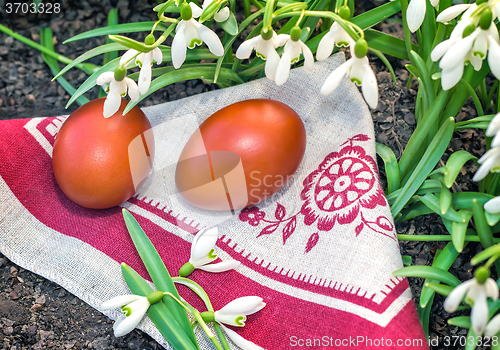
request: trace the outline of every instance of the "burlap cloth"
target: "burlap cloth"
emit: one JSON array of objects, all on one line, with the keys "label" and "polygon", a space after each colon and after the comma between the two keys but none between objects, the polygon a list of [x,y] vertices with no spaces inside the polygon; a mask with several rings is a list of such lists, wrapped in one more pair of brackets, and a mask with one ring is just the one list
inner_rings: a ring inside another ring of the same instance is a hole
[{"label": "burlap cloth", "polygon": [[[268,307],[248,318],[245,328],[237,330],[242,336],[269,350],[311,347],[318,348],[355,348],[360,349],[389,348],[428,349],[415,309],[407,280],[391,276],[391,272],[402,267],[394,224],[381,187],[377,170],[373,126],[370,113],[357,88],[346,79],[330,96],[318,94],[325,77],[345,60],[341,53],[324,62],[317,62],[313,73],[307,73],[301,68],[292,70],[289,81],[281,88],[265,78],[238,86],[210,92],[144,109],[153,126],[156,142],[156,158],[152,175],[137,195],[121,205],[133,213],[156,247],[173,276],[188,258],[190,245],[196,231],[204,227],[217,225],[220,233],[217,250],[221,259],[234,258],[243,264],[236,270],[218,274],[196,271],[190,277],[205,287],[216,309],[241,296],[256,295],[263,297]],[[52,146],[55,136],[65,117],[55,117],[5,121],[0,123],[0,251],[15,263],[57,283],[95,308],[110,297],[130,293],[122,278],[119,264],[124,261],[148,279],[147,273],[134,248],[124,225],[120,207],[104,210],[86,210],[67,199],[55,182],[51,165]],[[203,211],[186,204],[175,192],[173,175],[180,152],[189,137],[203,120],[226,105],[250,98],[271,98],[286,103],[302,117],[307,131],[307,144],[305,156],[294,178],[279,192],[256,207],[232,214]],[[165,341],[149,320],[145,319],[140,327],[168,348]],[[203,312],[202,305],[195,296],[180,289],[181,294]],[[212,348],[203,335],[198,333],[202,350]],[[118,310],[107,313],[113,320],[119,316]]]}]

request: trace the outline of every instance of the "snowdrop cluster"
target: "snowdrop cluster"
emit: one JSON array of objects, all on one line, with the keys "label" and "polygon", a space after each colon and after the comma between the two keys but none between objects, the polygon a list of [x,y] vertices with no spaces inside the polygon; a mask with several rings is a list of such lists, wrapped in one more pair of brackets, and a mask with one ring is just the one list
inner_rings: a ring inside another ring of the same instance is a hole
[{"label": "snowdrop cluster", "polygon": [[[108,94],[103,109],[103,117],[108,118],[115,114],[119,109],[122,97],[129,95],[132,101],[137,101],[140,96],[148,92],[151,82],[151,68],[153,61],[160,65],[163,60],[162,50],[156,47],[148,52],[142,52],[132,49],[128,50],[121,58],[119,67],[113,72],[104,72],[97,79],[96,83],[100,85],[109,84],[105,89]],[[187,48],[192,49],[204,43],[214,55],[219,57],[223,55],[224,49],[218,36],[212,30],[195,20],[213,0],[205,0],[202,9],[193,3],[183,3],[180,7],[181,19],[175,29],[176,33],[173,40],[171,50],[172,62],[175,69],[180,68],[186,59]],[[138,85],[131,79],[126,77],[126,69],[139,66],[140,70]],[[225,6],[214,15],[214,19],[219,22],[225,21],[229,16],[229,9]],[[145,45],[153,45],[155,41],[154,35],[150,34],[145,39]]]},{"label": "snowdrop cluster", "polygon": [[500,319],[496,320],[491,326],[487,326],[489,315],[489,310],[487,302],[488,297],[496,301],[499,295],[499,289],[497,283],[490,276],[489,268],[483,266],[477,269],[474,278],[462,283],[449,294],[444,303],[444,309],[449,313],[456,311],[465,295],[466,302],[472,304],[471,317],[471,325],[476,335],[479,336],[485,331],[485,326],[490,333],[496,329],[496,334],[498,331],[497,324],[500,329]]},{"label": "snowdrop cluster", "polygon": [[[498,78],[500,78],[500,56],[499,33],[493,21],[500,15],[498,4],[493,0],[489,2],[454,5],[441,12],[436,19],[439,22],[446,23],[456,18],[462,13],[461,19],[451,33],[450,38],[438,44],[431,53],[431,58],[434,62],[440,60],[439,66],[442,70],[441,77],[441,82],[443,90],[449,90],[459,82],[463,75],[464,65],[470,63],[477,72],[481,69],[483,61],[487,58],[492,73]],[[408,16],[408,23],[410,26],[410,16]],[[410,5],[407,10],[410,11]]]},{"label": "snowdrop cluster", "polygon": [[[331,73],[322,86],[321,93],[327,95],[333,92],[340,84],[346,74],[355,85],[362,86],[362,92],[366,101],[371,108],[376,108],[378,103],[378,88],[375,75],[369,64],[367,56],[368,45],[364,39],[354,40],[338,22],[334,22],[329,30],[320,41],[316,55],[317,61],[323,61],[331,55],[335,46],[342,47],[350,46],[352,57]],[[288,79],[291,65],[299,60],[301,53],[304,58],[304,69],[310,73],[314,68],[314,60],[312,52],[300,39],[302,33],[300,27],[296,26],[291,30],[290,35],[284,34],[277,35],[272,29],[263,29],[260,35],[250,39],[241,44],[236,53],[236,57],[240,59],[248,59],[255,48],[256,55],[266,61],[265,72],[267,78],[276,82],[278,86],[283,85]],[[343,5],[338,15],[347,21],[350,17],[350,9]],[[284,46],[283,56],[280,57],[275,48]]]},{"label": "snowdrop cluster", "polygon": [[[217,322],[222,328],[230,339],[239,347],[244,350],[259,350],[259,346],[245,339],[236,332],[224,326],[244,327],[247,316],[262,310],[266,305],[262,298],[257,296],[245,296],[233,300],[219,310],[202,312],[200,316],[204,322]],[[165,295],[173,295],[156,290],[145,297],[131,294],[118,296],[111,299],[102,304],[100,309],[104,311],[119,308],[123,313],[113,325],[114,335],[118,337],[126,335],[139,325],[150,306],[162,300]],[[237,268],[240,263],[233,260],[228,260],[215,264],[209,264],[218,257],[214,252],[214,248],[218,235],[218,228],[213,228],[200,230],[196,235],[191,246],[191,255],[188,263],[183,266],[179,273],[182,277],[189,274],[196,268],[210,272],[221,272]],[[186,284],[187,279],[182,279],[175,283]]]}]

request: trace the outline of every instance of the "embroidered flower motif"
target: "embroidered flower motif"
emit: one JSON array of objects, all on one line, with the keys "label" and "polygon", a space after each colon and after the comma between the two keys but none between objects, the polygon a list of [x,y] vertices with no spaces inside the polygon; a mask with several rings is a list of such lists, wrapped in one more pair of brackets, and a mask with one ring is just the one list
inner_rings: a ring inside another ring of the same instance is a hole
[{"label": "embroidered flower motif", "polygon": [[338,152],[332,152],[326,157],[316,170],[309,174],[303,182],[304,188],[301,193],[301,199],[305,201],[300,211],[304,216],[304,224],[311,225],[317,221],[317,226],[320,231],[328,231],[332,229],[336,222],[343,225],[351,223],[357,218],[361,208],[372,209],[378,205],[382,206],[386,205],[384,194],[376,179],[377,173],[376,163],[370,156],[366,155],[364,149],[358,146],[348,145]]},{"label": "embroidered flower motif", "polygon": [[209,272],[222,272],[237,268],[240,264],[240,262],[233,260],[227,260],[214,264],[209,264],[218,258],[214,249],[218,235],[218,231],[217,227],[212,227],[214,228],[200,230],[196,235],[192,243],[191,250],[191,255],[189,261],[180,268],[179,276],[185,277],[192,273],[197,268]]},{"label": "embroidered flower motif", "polygon": [[239,215],[239,219],[244,222],[248,221],[248,223],[252,226],[258,226],[260,222],[260,221],[264,219],[266,214],[262,211],[260,211],[258,207],[253,206],[253,207],[243,209],[240,213]]}]

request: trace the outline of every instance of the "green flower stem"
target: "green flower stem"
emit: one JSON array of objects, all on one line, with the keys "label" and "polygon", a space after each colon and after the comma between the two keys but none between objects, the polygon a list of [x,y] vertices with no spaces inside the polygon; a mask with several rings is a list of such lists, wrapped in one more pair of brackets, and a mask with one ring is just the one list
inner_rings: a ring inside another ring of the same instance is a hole
[{"label": "green flower stem", "polygon": [[500,258],[500,253],[496,253],[498,254],[493,255],[487,262],[484,266],[488,268],[489,269],[492,264],[496,262],[495,261],[499,258]]},{"label": "green flower stem", "polygon": [[176,22],[171,24],[155,42],[154,44],[150,45],[145,44],[124,36],[120,35],[110,35],[108,36],[110,39],[123,45],[141,52],[149,52],[156,48],[164,42],[175,28],[177,24],[178,20]]},{"label": "green flower stem", "polygon": [[198,311],[188,304],[183,302],[176,297],[172,294],[168,292],[165,292],[164,295],[167,295],[171,297],[180,305],[195,317],[196,320],[201,326],[214,345],[218,350],[224,350],[220,343],[217,340],[211,330],[210,330]]},{"label": "green flower stem", "polygon": [[[478,116],[484,116],[484,111],[480,100],[474,89],[473,89],[469,83],[462,79],[461,78],[460,82],[467,90],[471,96],[473,100]],[[481,86],[481,85],[482,84],[478,85]]]},{"label": "green flower stem", "polygon": [[272,30],[272,23],[273,13],[275,6],[275,0],[268,0],[266,3],[263,19],[263,29],[266,33],[267,31],[268,30]]},{"label": "green flower stem", "polygon": [[[74,61],[70,59],[51,50],[19,34],[14,32],[8,28],[0,24],[0,31],[1,31],[17,40],[46,54],[49,56],[54,58],[63,63],[68,64]],[[94,73],[95,68],[99,68],[92,64],[87,63],[85,64],[78,64],[74,66],[78,68],[90,75],[90,74]]]},{"label": "green flower stem", "polygon": [[[417,235],[401,234],[397,234],[398,240],[405,241],[422,241],[426,242],[441,241],[445,242],[446,241],[451,241],[452,239],[451,235]],[[468,235],[464,237],[466,242],[480,242],[479,237],[474,235]],[[500,243],[500,238],[493,238],[494,243]]]}]

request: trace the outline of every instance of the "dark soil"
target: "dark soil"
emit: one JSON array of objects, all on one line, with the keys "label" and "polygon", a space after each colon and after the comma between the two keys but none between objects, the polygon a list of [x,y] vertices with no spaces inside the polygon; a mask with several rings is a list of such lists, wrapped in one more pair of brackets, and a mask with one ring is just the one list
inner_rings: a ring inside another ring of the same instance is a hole
[{"label": "dark soil", "polygon": [[[29,349],[155,349],[162,348],[147,335],[137,330],[124,337],[116,338],[112,335],[112,322],[105,316],[87,305],[56,284],[14,265],[0,254],[0,349],[18,350]],[[70,97],[57,83],[51,81],[53,76],[38,51],[0,33],[0,119],[41,117],[68,114],[78,107],[75,102],[68,110],[63,109]],[[403,62],[391,60],[399,81],[393,83],[386,67],[374,55],[370,60],[377,74],[380,94],[379,106],[372,112],[377,141],[392,148],[396,157],[400,156],[415,127],[414,106],[417,84],[414,80],[409,89],[405,88],[408,75]],[[119,7],[120,23],[154,20],[156,15],[150,9],[156,4],[152,1],[82,1],[68,1],[68,10],[65,16],[49,23],[54,35],[54,45],[56,51],[72,59],[104,42],[103,37],[66,44],[61,43],[75,34],[107,25],[107,12],[114,6]],[[440,339],[438,346],[432,349],[454,349],[460,347],[444,346],[444,336],[466,335],[466,330],[457,327],[449,326],[446,321],[451,316],[442,309],[443,298],[437,295],[432,311],[430,325],[430,339]],[[177,99],[216,88],[199,80],[173,84],[157,92],[142,102],[141,107]],[[398,233],[417,234],[444,234],[446,230],[437,215],[429,215],[411,220],[397,226]],[[411,256],[414,265],[430,265],[438,248],[443,249],[444,243],[401,242],[401,254]],[[473,152],[478,157],[484,150],[484,136],[474,131],[455,132],[449,151],[463,149]],[[479,247],[470,243],[452,267],[451,272],[462,280],[472,278],[472,268],[469,261]],[[458,182],[463,190],[474,190],[474,184],[469,180],[475,165],[468,165],[459,177]],[[75,68],[64,75],[76,88],[87,78],[86,74]],[[400,21],[394,20],[378,28],[393,35],[402,36],[402,27]],[[417,303],[423,281],[419,279],[410,279],[413,294]],[[34,28],[20,33],[35,41],[39,41],[39,28]],[[465,107],[457,119],[470,118],[476,116],[473,108]],[[94,88],[86,95],[91,99],[97,97],[98,89]],[[383,162],[378,165],[384,178]],[[375,3],[366,3],[365,9],[373,7]],[[100,56],[91,62],[100,64]]]}]

